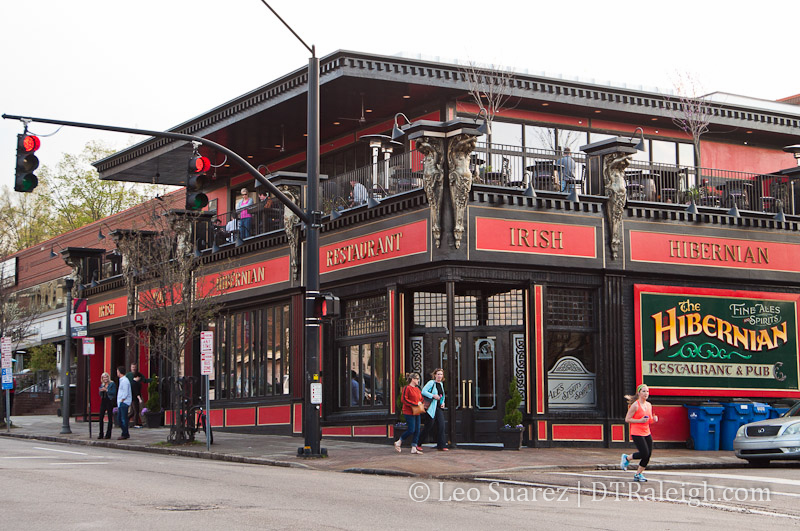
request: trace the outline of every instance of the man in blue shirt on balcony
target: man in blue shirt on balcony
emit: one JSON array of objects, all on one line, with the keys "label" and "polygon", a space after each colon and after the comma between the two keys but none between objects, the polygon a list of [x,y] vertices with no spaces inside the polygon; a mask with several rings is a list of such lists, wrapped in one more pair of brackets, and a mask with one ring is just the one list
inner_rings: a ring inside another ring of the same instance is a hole
[{"label": "man in blue shirt on balcony", "polygon": [[568,147],[564,147],[564,156],[557,160],[555,165],[558,170],[561,181],[561,191],[569,193],[575,188],[575,172],[576,164],[570,155],[572,150]]},{"label": "man in blue shirt on balcony", "polygon": [[351,197],[350,207],[358,206],[363,204],[367,202],[368,198],[368,192],[366,187],[362,184],[354,180],[350,182],[353,189]]}]

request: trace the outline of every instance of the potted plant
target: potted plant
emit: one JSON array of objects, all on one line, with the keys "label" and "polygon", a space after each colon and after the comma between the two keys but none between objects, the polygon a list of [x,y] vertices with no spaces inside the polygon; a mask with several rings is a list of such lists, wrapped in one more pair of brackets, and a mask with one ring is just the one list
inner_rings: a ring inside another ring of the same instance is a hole
[{"label": "potted plant", "polygon": [[162,416],[160,397],[158,390],[158,376],[153,375],[148,386],[148,399],[145,404],[144,408],[142,412],[146,420],[146,424],[148,428],[157,428],[161,426]]},{"label": "potted plant", "polygon": [[398,381],[398,390],[395,407],[397,414],[397,421],[394,426],[394,433],[395,439],[399,438],[407,429],[407,424],[404,416],[402,413],[402,393],[403,389],[408,383],[404,374],[400,374]]},{"label": "potted plant", "polygon": [[522,422],[522,413],[518,410],[522,401],[522,397],[516,386],[516,382],[512,380],[509,385],[509,398],[506,402],[505,407],[505,414],[503,420],[504,425],[500,430],[500,438],[503,444],[504,449],[509,449],[518,450],[521,448],[523,427]]}]

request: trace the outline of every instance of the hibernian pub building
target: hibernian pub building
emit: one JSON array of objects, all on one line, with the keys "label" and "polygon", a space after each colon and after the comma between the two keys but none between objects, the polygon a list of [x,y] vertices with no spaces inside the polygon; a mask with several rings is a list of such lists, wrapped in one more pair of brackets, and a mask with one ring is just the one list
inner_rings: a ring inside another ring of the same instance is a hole
[{"label": "hibernian pub building", "polygon": [[[394,435],[400,374],[445,368],[448,416],[457,443],[496,442],[511,384],[521,392],[525,443],[530,446],[611,445],[627,441],[625,396],[645,382],[662,421],[652,428],[656,442],[682,444],[689,438],[685,404],[738,397],[770,402],[800,397],[798,318],[800,299],[800,169],[791,148],[800,139],[800,108],[790,100],[773,102],[720,93],[705,95],[699,103],[710,118],[707,131],[696,140],[675,124],[684,115],[678,95],[513,72],[499,78],[511,97],[493,113],[488,135],[480,129],[486,115],[470,93],[469,73],[457,64],[338,51],[320,60],[320,209],[323,213],[319,240],[320,288],[341,298],[341,315],[322,326],[319,374],[323,385],[321,420],[323,436],[389,441]],[[210,200],[194,229],[194,245],[199,254],[196,278],[222,285],[217,316],[202,327],[214,332],[214,362],[210,382],[213,426],[285,434],[301,434],[306,367],[303,325],[305,227],[276,202],[258,203],[259,182],[225,157],[203,146],[199,151],[213,163],[204,192]],[[171,129],[217,141],[243,156],[305,209],[307,72],[301,68]],[[140,319],[115,254],[86,244],[73,253],[99,273],[92,288],[87,277],[81,295],[88,298],[89,332],[98,344],[88,372],[93,381],[116,365],[136,360],[148,374],[159,370],[145,342],[135,343],[124,333]],[[185,186],[192,145],[153,137],[96,163],[102,179]],[[200,339],[185,351],[184,372],[199,375]],[[254,206],[236,211],[243,190]],[[405,134],[392,139],[395,123]],[[116,229],[114,216],[103,223]]]}]

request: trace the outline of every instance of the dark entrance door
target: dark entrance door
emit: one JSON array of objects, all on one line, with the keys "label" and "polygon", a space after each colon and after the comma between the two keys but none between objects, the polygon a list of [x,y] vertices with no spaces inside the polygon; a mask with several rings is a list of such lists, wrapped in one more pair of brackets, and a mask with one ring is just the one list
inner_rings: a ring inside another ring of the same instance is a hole
[{"label": "dark entrance door", "polygon": [[[510,352],[508,332],[494,329],[480,331],[460,332],[456,334],[455,362],[457,366],[456,396],[447,398],[446,408],[456,407],[456,423],[457,443],[468,442],[498,442],[498,431],[504,413],[501,401],[505,394],[504,390],[510,380]],[[448,337],[442,333],[431,336],[432,344],[429,351],[435,356],[426,367],[444,367],[446,377],[449,373],[449,362],[447,352]]]}]

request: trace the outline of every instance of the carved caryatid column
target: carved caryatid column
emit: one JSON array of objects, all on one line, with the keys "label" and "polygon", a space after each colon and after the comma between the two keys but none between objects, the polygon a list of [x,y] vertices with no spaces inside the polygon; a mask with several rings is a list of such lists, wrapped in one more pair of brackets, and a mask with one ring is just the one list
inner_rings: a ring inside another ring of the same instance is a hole
[{"label": "carved caryatid column", "polygon": [[441,228],[440,219],[444,185],[443,178],[443,146],[442,139],[431,137],[422,137],[417,143],[417,150],[424,155],[423,164],[423,184],[430,207],[431,228],[436,247],[440,247],[441,239]]},{"label": "carved caryatid column", "polygon": [[[295,280],[299,280],[299,270],[298,263],[299,251],[300,229],[299,224],[300,218],[288,208],[284,208],[284,230],[286,234],[289,245],[290,261],[290,270],[291,278]],[[300,193],[297,187],[285,185],[281,185],[279,188],[290,200],[299,206],[300,200]]]},{"label": "carved caryatid column", "polygon": [[477,137],[467,134],[458,134],[450,139],[448,147],[449,177],[450,196],[453,209],[454,225],[453,234],[455,247],[459,249],[465,230],[466,209],[469,195],[473,181],[477,176],[477,172],[470,171],[470,156],[476,145]]},{"label": "carved caryatid column", "polygon": [[67,277],[73,280],[73,286],[71,290],[71,295],[73,299],[79,298],[83,280],[83,274],[82,270],[83,264],[83,259],[79,257],[69,256],[64,257],[64,262],[73,269]]},{"label": "carved caryatid column", "polygon": [[630,164],[633,154],[620,152],[604,155],[603,162],[603,174],[605,190],[609,198],[606,207],[606,213],[609,225],[609,243],[613,260],[617,260],[622,234],[622,216],[627,198],[627,189],[624,171]]}]

